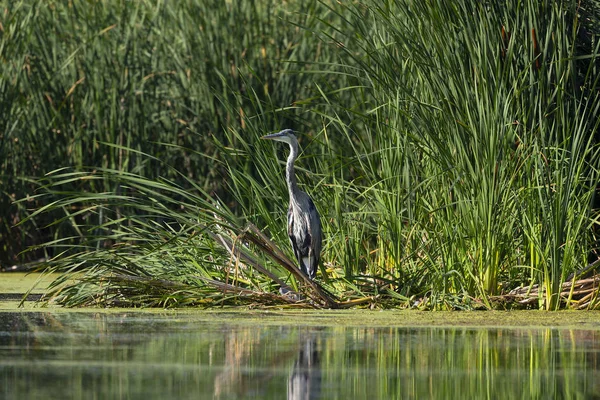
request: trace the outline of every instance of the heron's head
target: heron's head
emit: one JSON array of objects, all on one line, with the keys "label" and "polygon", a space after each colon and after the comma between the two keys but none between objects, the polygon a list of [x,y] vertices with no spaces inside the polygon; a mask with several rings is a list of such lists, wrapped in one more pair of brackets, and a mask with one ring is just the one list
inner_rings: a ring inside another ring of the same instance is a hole
[{"label": "heron's head", "polygon": [[297,143],[297,139],[295,135],[294,134],[292,129],[284,129],[277,133],[271,134],[264,136],[261,137],[261,139],[265,139],[283,142],[287,143],[291,145],[293,144],[291,143]]}]

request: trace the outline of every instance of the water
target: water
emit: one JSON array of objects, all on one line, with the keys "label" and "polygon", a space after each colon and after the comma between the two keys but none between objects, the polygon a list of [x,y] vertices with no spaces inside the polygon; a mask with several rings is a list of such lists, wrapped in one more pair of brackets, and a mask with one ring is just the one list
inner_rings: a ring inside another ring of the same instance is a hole
[{"label": "water", "polygon": [[0,399],[52,398],[103,399],[283,399],[397,399],[432,398],[473,399],[488,398],[516,399],[591,398],[600,396],[600,331],[592,329],[434,327],[358,327],[349,325],[337,326],[331,317],[307,326],[300,312],[287,319],[257,313],[247,316],[242,313],[182,313],[2,312],[0,316]]}]

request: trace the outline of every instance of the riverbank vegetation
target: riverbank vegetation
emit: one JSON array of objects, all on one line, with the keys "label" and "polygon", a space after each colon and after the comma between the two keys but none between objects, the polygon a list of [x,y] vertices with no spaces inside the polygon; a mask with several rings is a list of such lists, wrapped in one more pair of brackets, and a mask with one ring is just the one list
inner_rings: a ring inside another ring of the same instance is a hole
[{"label": "riverbank vegetation", "polygon": [[[98,305],[160,306],[285,305],[292,307],[414,307],[434,309],[529,307],[546,309],[599,307],[596,279],[592,277],[598,258],[598,155],[600,6],[594,1],[499,4],[466,1],[314,2],[137,1],[90,4],[79,2],[18,2],[2,11],[0,60],[2,219],[2,240],[6,250],[32,243],[31,254],[48,256],[52,271],[66,272],[51,288],[46,298],[67,306]],[[297,130],[302,151],[296,166],[299,182],[312,197],[321,214],[325,240],[317,285],[310,285],[290,265],[286,227],[287,191],[283,177],[286,148],[257,140],[261,135],[284,128]],[[280,296],[279,286],[290,285],[300,296]]]}]

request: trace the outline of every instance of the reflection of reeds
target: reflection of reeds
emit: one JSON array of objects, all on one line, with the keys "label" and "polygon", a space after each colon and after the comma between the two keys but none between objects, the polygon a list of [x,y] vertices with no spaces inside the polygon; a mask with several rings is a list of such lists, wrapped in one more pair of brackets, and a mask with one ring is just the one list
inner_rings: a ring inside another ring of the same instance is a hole
[{"label": "reflection of reeds", "polygon": [[577,398],[584,394],[600,394],[600,387],[594,378],[600,363],[595,351],[596,345],[587,346],[600,340],[600,332],[590,331],[539,329],[405,328],[388,328],[384,329],[338,329],[324,345],[322,357],[323,385],[337,381],[340,387],[352,387],[352,398],[484,398],[491,393],[502,393],[502,398],[509,399],[536,398]]},{"label": "reflection of reeds", "polygon": [[27,398],[30,393],[81,393],[85,399],[101,392],[111,399],[127,394],[179,394],[178,398],[198,397],[233,398],[284,398],[292,379],[310,384],[303,393],[321,391],[321,398],[486,398],[501,394],[502,399],[594,398],[600,396],[598,373],[600,369],[600,330],[591,330],[546,328],[388,327],[340,327],[328,320],[328,328],[297,327],[299,312],[291,325],[266,327],[240,324],[228,315],[225,319],[214,314],[147,313],[142,311],[125,313],[12,313],[14,334],[0,336],[2,361],[0,375],[5,385],[0,388],[0,395],[10,388],[10,397]]},{"label": "reflection of reeds", "polygon": [[249,357],[252,351],[260,341],[260,335],[255,331],[249,330],[235,331],[224,335],[224,347],[225,357],[223,361],[223,371],[217,374],[214,380],[214,394],[216,398],[232,394],[244,394],[247,388],[247,380],[253,379],[252,385],[256,385],[254,374],[243,373],[243,368],[249,364]]}]

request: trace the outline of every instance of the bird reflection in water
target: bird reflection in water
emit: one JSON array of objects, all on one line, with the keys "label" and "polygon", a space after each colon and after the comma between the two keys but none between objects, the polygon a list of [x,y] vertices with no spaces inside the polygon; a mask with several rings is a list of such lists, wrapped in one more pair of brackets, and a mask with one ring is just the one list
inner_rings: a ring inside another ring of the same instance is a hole
[{"label": "bird reflection in water", "polygon": [[302,341],[298,355],[288,380],[287,400],[316,399],[320,397],[321,387],[321,378],[320,359],[315,338],[307,338]]},{"label": "bird reflection in water", "polygon": [[[250,396],[261,396],[268,397],[274,390],[280,393],[285,387],[285,381],[287,377],[287,399],[315,399],[320,397],[321,387],[321,380],[320,357],[317,335],[309,332],[298,332],[299,339],[295,344],[289,343],[285,346],[269,346],[265,341],[265,336],[253,329],[233,330],[225,336],[223,359],[209,359],[208,364],[220,368],[214,379],[214,398],[234,398]],[[279,332],[282,338],[289,334],[289,330],[284,329]],[[268,352],[267,358],[263,358],[263,348]],[[214,349],[215,355],[219,353],[218,345]],[[289,374],[283,372],[289,370]]]}]

